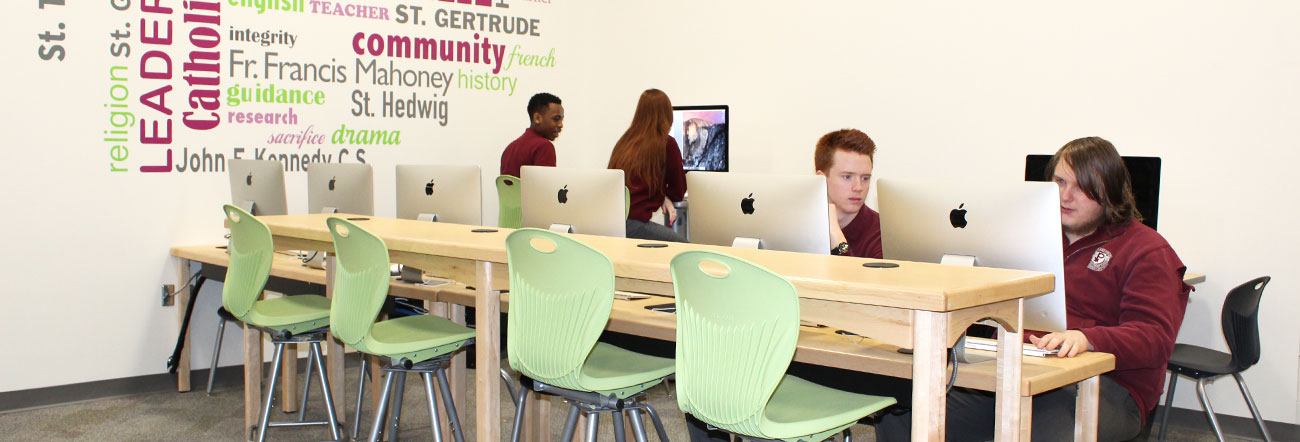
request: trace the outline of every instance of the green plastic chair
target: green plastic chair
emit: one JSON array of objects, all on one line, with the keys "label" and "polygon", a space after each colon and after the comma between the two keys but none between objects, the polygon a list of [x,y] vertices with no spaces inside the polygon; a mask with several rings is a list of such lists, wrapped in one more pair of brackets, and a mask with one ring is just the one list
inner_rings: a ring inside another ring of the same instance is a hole
[{"label": "green plastic chair", "polygon": [[[301,295],[259,300],[270,273],[273,253],[272,237],[268,227],[247,211],[232,205],[224,205],[223,210],[228,220],[231,236],[229,245],[230,261],[223,286],[222,299],[223,308],[235,318],[253,328],[268,333],[275,347],[272,370],[257,431],[257,441],[264,441],[268,427],[312,425],[329,425],[334,439],[340,439],[340,431],[328,381],[322,361],[321,343],[326,339],[330,317],[330,300],[318,295]],[[269,413],[276,389],[285,344],[310,343],[309,364],[314,363],[319,374],[328,415],[328,422],[269,422]]]},{"label": "green plastic chair", "polygon": [[522,215],[520,199],[521,180],[517,177],[508,175],[499,175],[496,180],[496,185],[498,194],[499,204],[498,226],[505,228],[520,228],[522,225]]},{"label": "green plastic chair", "polygon": [[629,217],[630,211],[630,189],[626,186],[624,187],[625,193],[624,191],[625,201],[625,218]]},{"label": "green plastic chair", "polygon": [[[715,427],[748,438],[789,441],[822,441],[844,430],[845,441],[849,440],[848,428],[862,418],[895,403],[893,398],[862,395],[829,388],[785,374],[796,348],[799,332],[799,304],[795,289],[788,280],[768,270],[732,256],[708,251],[688,251],[675,256],[670,264],[676,299],[676,387],[680,409]],[[726,270],[723,277],[701,269],[701,264]]]},{"label": "green plastic chair", "polygon": [[392,363],[385,367],[385,384],[369,440],[378,441],[384,429],[382,418],[388,409],[395,376],[398,387],[392,399],[392,434],[397,434],[406,373],[420,373],[423,378],[429,403],[434,435],[441,435],[439,413],[433,393],[432,375],[436,374],[455,439],[460,442],[465,440],[451,397],[446,371],[453,353],[474,342],[474,331],[444,318],[430,315],[416,315],[376,322],[376,318],[386,299],[390,282],[390,260],[387,248],[381,239],[356,224],[341,218],[334,217],[327,220],[337,255],[330,326],[335,338],[363,353],[388,358]]},{"label": "green plastic chair", "polygon": [[645,440],[645,429],[641,426],[640,412],[645,411],[652,419],[662,441],[668,439],[656,412],[643,401],[646,390],[660,383],[673,373],[673,360],[646,355],[597,341],[609,318],[614,299],[614,275],[612,263],[605,255],[567,236],[541,229],[527,228],[512,232],[506,240],[510,285],[507,350],[510,366],[522,375],[515,423],[512,440],[518,440],[528,389],[569,399],[571,405],[561,440],[571,440],[580,411],[589,415],[587,440],[594,442],[598,413],[613,412],[615,435],[621,442],[624,436],[622,412],[627,410],[638,440]]}]

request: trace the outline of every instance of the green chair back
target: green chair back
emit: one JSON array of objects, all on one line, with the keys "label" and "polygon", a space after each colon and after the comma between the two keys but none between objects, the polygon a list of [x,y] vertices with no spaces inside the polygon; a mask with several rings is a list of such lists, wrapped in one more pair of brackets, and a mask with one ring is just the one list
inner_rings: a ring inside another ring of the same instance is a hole
[{"label": "green chair back", "polygon": [[522,225],[522,216],[520,198],[521,181],[518,177],[507,175],[502,175],[497,177],[496,181],[499,203],[499,207],[498,226],[505,228],[520,228]]},{"label": "green chair back", "polygon": [[625,201],[625,218],[629,217],[630,211],[630,189],[626,186],[624,187],[625,193],[624,191]]},{"label": "green chair back", "polygon": [[604,254],[571,238],[545,230],[528,228],[512,232],[506,240],[510,282],[507,352],[511,367],[530,378],[563,388],[585,390],[580,381],[581,369],[607,322],[613,305],[614,275],[612,263]]},{"label": "green chair back", "polygon": [[369,333],[385,301],[390,281],[390,262],[387,247],[379,237],[357,225],[342,218],[332,217],[326,220],[334,242],[336,257],[333,296],[331,304],[330,327],[335,338],[363,352],[367,351],[362,341]]},{"label": "green chair back", "polygon": [[267,281],[272,263],[273,251],[272,237],[268,227],[254,216],[241,208],[231,205],[224,205],[223,210],[227,219],[231,233],[229,246],[230,260],[226,277],[223,284],[222,299],[223,307],[242,322],[260,296]]},{"label": "green chair back", "polygon": [[[673,257],[670,266],[676,299],[676,379],[679,405],[682,411],[726,431],[760,436],[759,423],[766,405],[784,376],[796,348],[799,331],[799,305],[794,286],[786,279],[768,270],[735,257],[708,251],[688,251]],[[717,276],[701,269],[702,263],[709,267],[726,269],[726,276]]]}]

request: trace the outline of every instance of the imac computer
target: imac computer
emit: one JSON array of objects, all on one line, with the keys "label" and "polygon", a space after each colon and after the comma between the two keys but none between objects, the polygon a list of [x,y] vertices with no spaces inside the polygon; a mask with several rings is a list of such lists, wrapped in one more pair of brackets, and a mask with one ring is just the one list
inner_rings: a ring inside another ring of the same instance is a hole
[{"label": "imac computer", "polygon": [[523,166],[521,170],[521,206],[523,226],[555,230],[563,232],[618,237],[625,237],[626,223],[624,171],[617,169],[577,169],[531,166]]},{"label": "imac computer", "polygon": [[401,219],[413,219],[471,225],[480,225],[482,221],[481,202],[481,187],[480,170],[478,166],[434,165],[396,165],[396,216]]},{"label": "imac computer", "polygon": [[364,215],[374,215],[373,171],[371,165],[355,163],[310,163],[308,167],[308,213],[340,213]]},{"label": "imac computer", "polygon": [[693,243],[767,249],[828,255],[830,247],[829,218],[825,177],[811,174],[793,175],[695,172],[687,174],[688,189],[691,193],[691,215],[688,220]]},{"label": "imac computer", "polygon": [[[1143,219],[1143,223],[1154,230],[1157,229],[1157,221],[1160,189],[1161,157],[1139,157],[1123,156],[1123,160],[1131,178],[1131,184],[1137,208]],[[1050,181],[1046,167],[1053,155],[1030,154],[1026,156],[1025,181]]]},{"label": "imac computer", "polygon": [[230,177],[231,200],[233,204],[256,216],[271,215],[287,215],[286,195],[283,164],[278,161],[264,160],[233,159],[228,162]]},{"label": "imac computer", "polygon": [[[471,225],[480,225],[482,219],[480,170],[478,166],[442,165],[396,165],[396,218]],[[427,283],[420,269],[402,265],[401,278],[406,282]]]},{"label": "imac computer", "polygon": [[1056,286],[1053,292],[1025,300],[1024,326],[1030,329],[1052,332],[1066,330],[1063,260],[1063,241],[1061,225],[1059,192],[1056,183],[1010,181],[999,183],[979,183],[938,180],[912,181],[880,178],[877,185],[884,259],[965,265],[1046,272],[1055,275]]},{"label": "imac computer", "polygon": [[725,105],[710,105],[706,106],[673,106],[673,121],[669,135],[675,139],[682,154],[684,171],[704,171],[727,172],[729,165],[728,136],[729,108]]}]

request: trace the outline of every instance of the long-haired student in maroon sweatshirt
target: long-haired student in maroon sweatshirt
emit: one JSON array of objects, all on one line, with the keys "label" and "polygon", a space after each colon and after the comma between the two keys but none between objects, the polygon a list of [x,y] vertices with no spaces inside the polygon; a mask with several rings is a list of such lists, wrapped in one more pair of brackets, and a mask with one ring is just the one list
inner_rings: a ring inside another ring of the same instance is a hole
[{"label": "long-haired student in maroon sweatshirt", "polygon": [[[1092,137],[1073,140],[1061,148],[1048,164],[1046,175],[1060,186],[1061,218],[1063,231],[1067,324],[1067,331],[1052,333],[1026,332],[1027,341],[1044,349],[1059,349],[1058,357],[1072,357],[1091,350],[1114,354],[1116,368],[1101,377],[1098,439],[1102,441],[1128,440],[1140,434],[1146,417],[1158,402],[1165,379],[1165,372],[1184,314],[1191,287],[1182,282],[1186,268],[1163,237],[1140,222],[1141,216],[1136,209],[1128,172],[1116,148],[1103,138]],[[957,389],[948,396],[947,441],[992,440],[994,427],[994,401],[992,394]],[[1033,402],[1032,441],[1072,440],[1077,389],[1066,387],[1036,396]],[[910,415],[887,418],[876,427],[878,440],[909,440]]]}]

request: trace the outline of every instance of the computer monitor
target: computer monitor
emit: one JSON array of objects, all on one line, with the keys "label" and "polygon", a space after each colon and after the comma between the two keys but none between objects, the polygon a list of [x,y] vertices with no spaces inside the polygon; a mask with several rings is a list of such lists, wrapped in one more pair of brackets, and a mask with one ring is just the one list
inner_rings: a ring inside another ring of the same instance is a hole
[{"label": "computer monitor", "polygon": [[955,263],[964,261],[977,266],[1036,271],[1055,274],[1056,287],[1053,292],[1026,300],[1024,319],[1026,328],[1044,331],[1063,331],[1066,327],[1063,261],[1063,239],[1061,225],[1059,192],[1056,183],[1006,181],[1002,182],[958,182],[936,179],[915,181],[881,178],[876,185],[880,213],[884,259],[937,263]]},{"label": "computer monitor", "polygon": [[286,195],[283,164],[279,161],[265,160],[231,159],[228,163],[232,204],[236,205],[257,216],[270,215],[287,215]]},{"label": "computer monitor", "polygon": [[471,225],[482,225],[480,167],[472,165],[396,165],[396,214],[399,219],[424,219],[432,221]]},{"label": "computer monitor", "polygon": [[[1157,226],[1157,221],[1160,189],[1161,157],[1148,157],[1124,156],[1122,158],[1131,177],[1131,184],[1137,208],[1143,219],[1143,223],[1154,230]],[[1053,155],[1030,154],[1026,156],[1025,181],[1049,181],[1046,168]]]},{"label": "computer monitor", "polygon": [[583,169],[525,166],[520,169],[522,226],[565,231],[572,233],[618,237],[626,237],[626,209],[623,171],[618,169]]},{"label": "computer monitor", "polygon": [[693,243],[748,247],[828,255],[830,249],[829,216],[825,177],[813,174],[797,175],[698,172],[687,174],[688,187],[691,193],[690,204],[689,229]]},{"label": "computer monitor", "polygon": [[374,215],[373,171],[371,165],[355,163],[309,163],[308,168],[308,213],[343,213],[365,215]]},{"label": "computer monitor", "polygon": [[676,141],[682,154],[684,171],[707,171],[724,172],[728,171],[729,163],[728,137],[729,107],[725,105],[709,105],[705,106],[673,106],[673,123],[669,133]]}]

